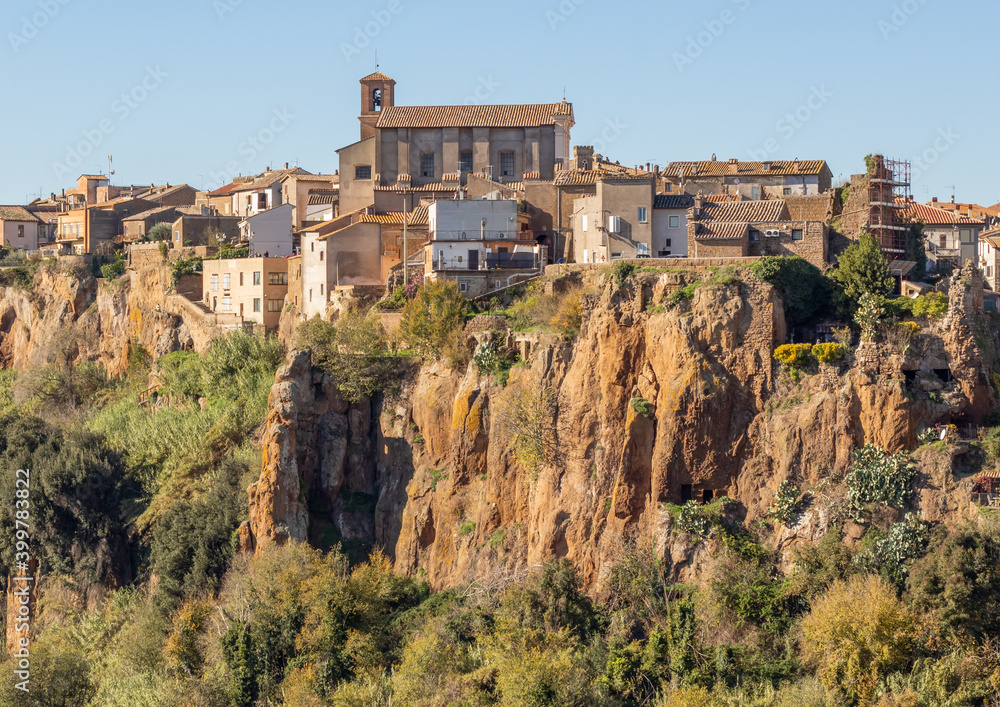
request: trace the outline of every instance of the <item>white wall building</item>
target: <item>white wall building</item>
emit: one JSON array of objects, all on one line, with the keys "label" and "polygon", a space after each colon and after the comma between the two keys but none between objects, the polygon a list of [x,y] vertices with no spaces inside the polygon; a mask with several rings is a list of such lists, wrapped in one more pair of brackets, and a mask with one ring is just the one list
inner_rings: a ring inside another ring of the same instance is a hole
[{"label": "white wall building", "polygon": [[287,257],[293,254],[293,239],[292,235],[294,220],[295,207],[289,204],[285,204],[276,208],[254,215],[240,223],[241,239],[250,243],[250,256],[267,253],[271,257]]}]

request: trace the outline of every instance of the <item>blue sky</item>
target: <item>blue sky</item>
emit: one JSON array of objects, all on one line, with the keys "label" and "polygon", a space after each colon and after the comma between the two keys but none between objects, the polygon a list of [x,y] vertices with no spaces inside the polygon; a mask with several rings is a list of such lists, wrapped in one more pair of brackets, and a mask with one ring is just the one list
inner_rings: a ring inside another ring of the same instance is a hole
[{"label": "blue sky", "polygon": [[0,14],[0,55],[9,96],[0,112],[0,203],[16,203],[72,185],[80,173],[107,170],[106,155],[114,155],[115,183],[188,183],[200,188],[218,186],[230,177],[296,162],[312,172],[333,172],[338,166],[335,150],[358,139],[359,79],[373,70],[377,49],[381,70],[397,80],[397,105],[556,102],[565,94],[575,107],[574,144],[591,144],[622,164],[717,158],[827,159],[835,176],[861,172],[864,155],[873,152],[915,161],[914,196],[950,198],[989,205],[1000,201],[1000,184],[992,178],[999,150],[990,125],[1000,99],[991,81],[1000,61],[988,45],[988,29],[1000,20],[999,4],[965,0],[845,0],[835,4],[784,0],[711,0],[695,3],[583,0],[509,0],[499,3],[440,0],[386,0],[347,2],[236,0],[101,0],[8,0]]}]

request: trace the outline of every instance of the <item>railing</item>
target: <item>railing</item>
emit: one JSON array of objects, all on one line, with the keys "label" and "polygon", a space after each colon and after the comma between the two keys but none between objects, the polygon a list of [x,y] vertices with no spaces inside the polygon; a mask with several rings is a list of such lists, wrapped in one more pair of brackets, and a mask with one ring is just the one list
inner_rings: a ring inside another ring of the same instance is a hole
[{"label": "railing", "polygon": [[138,400],[138,405],[141,406],[145,404],[150,401],[154,394],[159,390],[161,386],[155,385],[145,390],[139,395]]},{"label": "railing", "polygon": [[473,230],[462,231],[452,230],[436,230],[430,234],[431,240],[442,241],[467,241],[518,240],[518,232],[513,230],[486,230],[477,229]]},{"label": "railing", "polygon": [[486,269],[490,270],[499,269],[517,269],[526,270],[539,268],[539,257],[534,253],[488,253],[486,257]]},{"label": "railing", "polygon": [[1000,506],[1000,493],[972,493],[972,500],[980,506],[989,507],[996,507]]}]

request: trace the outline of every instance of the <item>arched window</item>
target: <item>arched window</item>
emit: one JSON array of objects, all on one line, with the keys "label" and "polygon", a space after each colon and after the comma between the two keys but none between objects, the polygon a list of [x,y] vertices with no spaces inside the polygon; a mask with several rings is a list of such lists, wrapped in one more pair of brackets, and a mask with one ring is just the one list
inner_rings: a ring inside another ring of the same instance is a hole
[{"label": "arched window", "polygon": [[382,108],[382,89],[378,88],[373,91],[372,104],[372,110],[375,112],[380,112]]}]

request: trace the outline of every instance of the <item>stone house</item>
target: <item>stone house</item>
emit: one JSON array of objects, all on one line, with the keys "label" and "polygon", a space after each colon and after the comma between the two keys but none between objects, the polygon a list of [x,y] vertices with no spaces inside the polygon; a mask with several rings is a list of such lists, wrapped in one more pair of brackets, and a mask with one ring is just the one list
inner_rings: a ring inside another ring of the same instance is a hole
[{"label": "stone house", "polygon": [[288,259],[279,257],[263,258],[244,258],[204,260],[202,279],[205,305],[215,313],[231,314],[241,317],[243,321],[262,326],[269,331],[277,330],[288,290]]},{"label": "stone house", "polygon": [[318,222],[332,220],[337,214],[339,206],[339,174],[328,175],[314,174],[292,171],[280,179],[283,204],[290,204],[295,207],[294,218],[294,228],[298,229]]},{"label": "stone house", "polygon": [[157,224],[164,223],[170,225],[177,219],[179,214],[177,208],[172,206],[159,206],[125,218],[122,221],[124,236],[122,241],[130,243],[142,240]]},{"label": "stone house", "polygon": [[694,204],[688,215],[688,257],[701,258],[720,258],[777,255],[792,255],[802,257],[818,267],[823,267],[827,261],[828,253],[829,228],[824,222],[791,220],[786,202],[782,200],[719,202],[710,201],[700,196],[694,198]]},{"label": "stone house", "polygon": [[824,160],[791,160],[741,161],[733,158],[726,162],[718,161],[713,156],[712,160],[691,162],[679,161],[670,163],[660,175],[665,192],[694,195],[701,194],[738,194],[743,198],[753,200],[819,194],[830,190],[832,183],[832,172]]},{"label": "stone house", "polygon": [[3,247],[10,249],[27,250],[33,251],[38,249],[42,231],[44,227],[42,221],[22,206],[0,206],[0,233]]},{"label": "stone house", "polygon": [[228,243],[236,243],[240,237],[239,218],[234,216],[223,216],[215,214],[205,207],[200,206],[197,213],[181,212],[178,217],[171,225],[172,229],[171,247],[176,248],[191,246],[205,246],[210,245],[214,234],[217,240],[222,239]]}]

